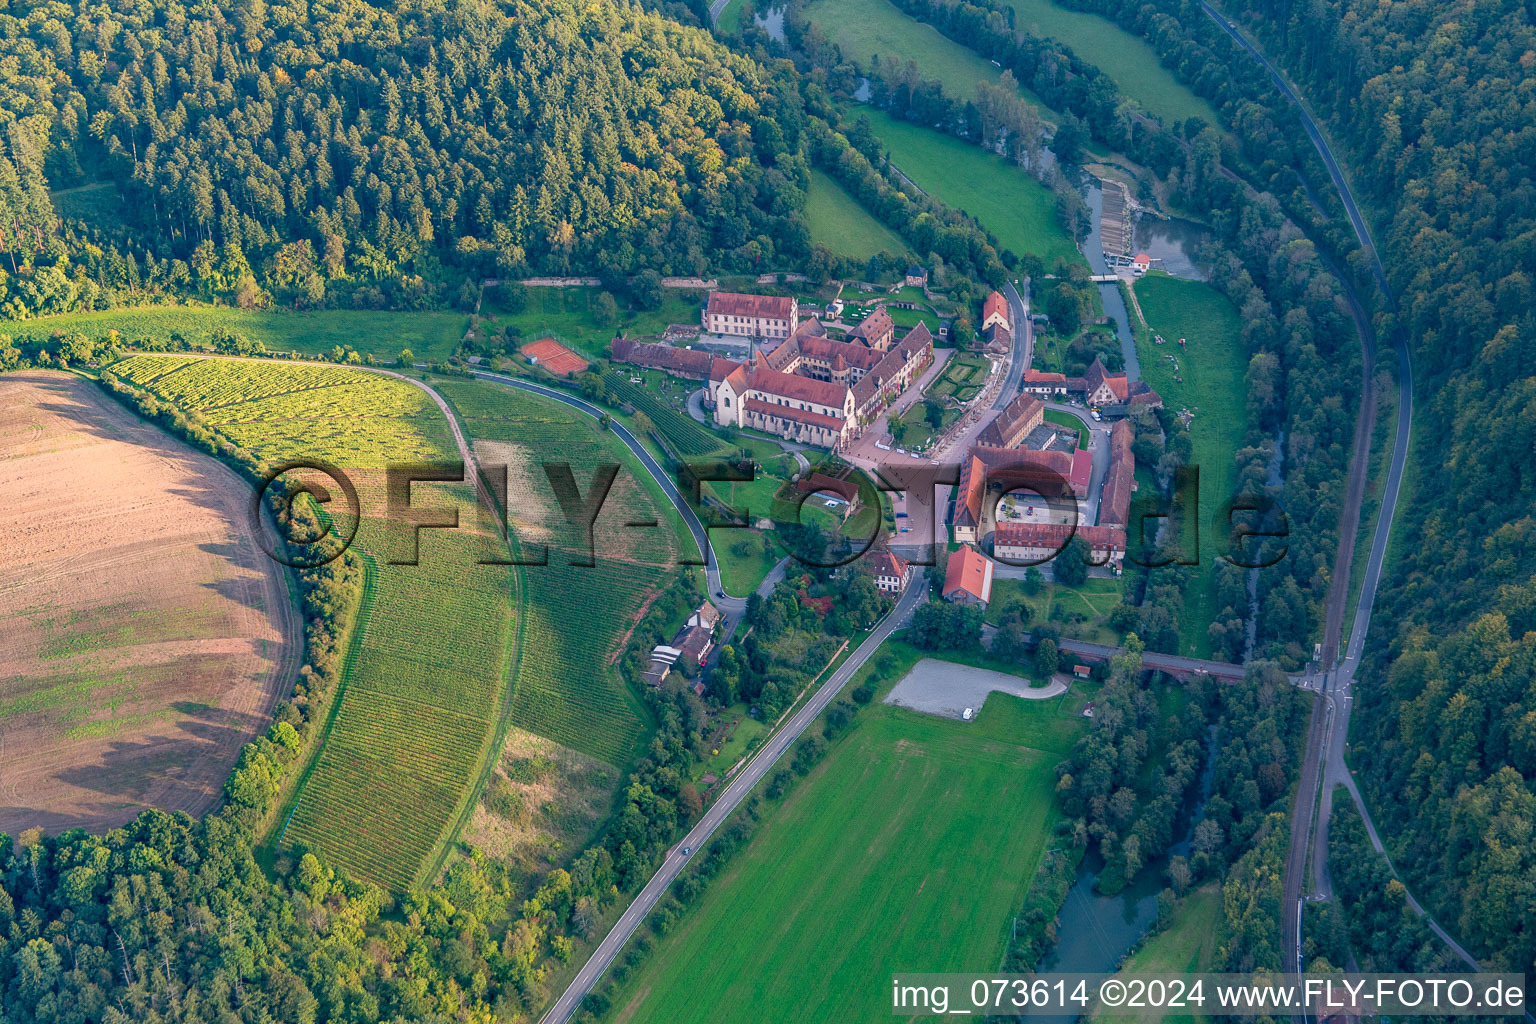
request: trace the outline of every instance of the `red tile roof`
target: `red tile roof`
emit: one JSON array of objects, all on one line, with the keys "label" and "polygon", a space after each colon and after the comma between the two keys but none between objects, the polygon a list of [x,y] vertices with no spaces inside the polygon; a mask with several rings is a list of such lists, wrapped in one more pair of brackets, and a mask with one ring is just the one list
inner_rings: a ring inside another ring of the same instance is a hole
[{"label": "red tile roof", "polygon": [[710,366],[708,379],[712,383],[717,383],[726,379],[734,371],[742,366],[740,363],[720,357],[713,357]]},{"label": "red tile roof", "polygon": [[1110,525],[1124,528],[1128,525],[1131,494],[1135,487],[1134,474],[1134,457],[1131,450],[1132,430],[1127,420],[1120,420],[1115,423],[1111,430],[1111,440],[1110,467],[1102,490],[1097,521],[1102,525]]},{"label": "red tile roof", "polygon": [[778,397],[809,402],[840,409],[844,406],[847,390],[845,385],[777,371],[763,365],[750,370],[747,379],[747,388]]},{"label": "red tile roof", "polygon": [[837,433],[841,432],[846,424],[845,420],[829,416],[812,411],[765,401],[754,398],[744,400],[747,411],[769,416],[774,416],[819,427]]},{"label": "red tile roof", "polygon": [[887,351],[873,368],[865,373],[853,386],[856,408],[862,412],[878,394],[881,388],[898,377],[907,366],[921,361],[932,354],[932,336],[922,321]]},{"label": "red tile roof", "polygon": [[899,578],[905,575],[909,563],[904,559],[892,553],[888,549],[880,548],[869,555],[869,566],[873,574],[878,577],[882,576]]},{"label": "red tile roof", "polygon": [[1001,315],[1005,321],[1011,325],[1011,318],[1007,300],[1000,292],[992,291],[984,301],[982,312],[982,324],[995,313]]},{"label": "red tile roof", "polygon": [[[716,358],[701,350],[683,349],[664,344],[635,342],[622,338],[615,338],[610,347],[614,361],[663,370],[675,375],[704,380],[709,373]],[[533,346],[527,346],[522,351],[527,352]]]},{"label": "red tile roof", "polygon": [[788,320],[791,316],[795,301],[792,297],[731,293],[715,291],[709,294],[706,309],[709,314]]},{"label": "red tile roof", "polygon": [[985,466],[975,455],[969,455],[963,463],[959,477],[954,516],[954,525],[961,527],[974,527],[980,524],[981,513],[981,501],[985,486]]},{"label": "red tile roof", "polygon": [[994,550],[1001,547],[1025,547],[1061,549],[1074,534],[1083,538],[1092,551],[1112,550],[1123,553],[1125,546],[1125,531],[1116,527],[1047,523],[999,523],[993,534]]},{"label": "red tile roof", "polygon": [[800,354],[806,358],[832,363],[841,358],[848,365],[867,371],[878,365],[886,354],[857,343],[841,342],[824,337],[803,336],[784,343],[774,354],[781,350],[795,346]]},{"label": "red tile roof", "polygon": [[992,577],[992,563],[973,547],[966,545],[950,554],[947,562],[945,581],[942,593],[946,598],[957,592],[962,592],[985,602],[989,600]]},{"label": "red tile roof", "polygon": [[1026,393],[1022,393],[1006,405],[977,437],[977,443],[1000,447],[1011,447],[1018,444],[1023,438],[1043,416],[1044,405],[1038,398]]},{"label": "red tile roof", "polygon": [[1120,404],[1126,402],[1129,395],[1129,383],[1125,374],[1109,374],[1099,357],[1095,357],[1093,362],[1084,373],[1085,392],[1091,393],[1097,390],[1101,383],[1107,385]]},{"label": "red tile roof", "polygon": [[1083,449],[1073,450],[1071,469],[1069,479],[1074,494],[1081,497],[1086,495],[1091,482],[1093,462],[1093,457],[1091,451]]},{"label": "red tile roof", "polygon": [[894,324],[888,312],[883,306],[877,308],[866,316],[864,320],[848,332],[848,338],[856,339],[872,345],[881,337],[894,330]]}]

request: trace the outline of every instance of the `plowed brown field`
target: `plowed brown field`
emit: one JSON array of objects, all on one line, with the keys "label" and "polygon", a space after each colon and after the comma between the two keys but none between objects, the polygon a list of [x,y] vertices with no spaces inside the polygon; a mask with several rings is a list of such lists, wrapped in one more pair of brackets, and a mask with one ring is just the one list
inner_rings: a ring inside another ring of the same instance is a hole
[{"label": "plowed brown field", "polygon": [[60,373],[32,372],[0,376],[0,831],[13,834],[26,828],[109,827],[128,821],[148,806],[199,814],[213,806],[241,745],[269,726],[273,705],[292,680],[301,656],[299,616],[279,567],[262,553],[246,523],[251,487],[224,465],[142,422],[85,381]]}]

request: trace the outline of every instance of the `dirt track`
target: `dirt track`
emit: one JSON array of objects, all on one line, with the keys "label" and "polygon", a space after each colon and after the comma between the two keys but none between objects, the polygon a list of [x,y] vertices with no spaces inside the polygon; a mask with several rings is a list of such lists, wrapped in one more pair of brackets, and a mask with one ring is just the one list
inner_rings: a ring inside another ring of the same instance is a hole
[{"label": "dirt track", "polygon": [[141,421],[87,382],[63,373],[31,372],[0,377],[0,649],[0,831],[115,826],[150,806],[199,814],[215,804],[240,746],[269,726],[273,706],[294,677],[302,656],[300,619],[278,566],[264,555],[246,526],[250,486],[228,468]]}]

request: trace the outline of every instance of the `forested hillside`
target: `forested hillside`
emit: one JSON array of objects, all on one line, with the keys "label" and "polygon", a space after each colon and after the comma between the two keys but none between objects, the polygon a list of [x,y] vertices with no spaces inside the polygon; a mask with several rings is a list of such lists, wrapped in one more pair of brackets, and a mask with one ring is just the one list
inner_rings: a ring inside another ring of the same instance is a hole
[{"label": "forested hillside", "polygon": [[1412,343],[1420,398],[1415,411],[1415,472],[1408,505],[1397,526],[1396,555],[1376,604],[1354,749],[1377,820],[1418,894],[1473,951],[1510,970],[1529,970],[1536,950],[1536,621],[1536,324],[1532,311],[1536,242],[1536,33],[1530,3],[1409,0],[1388,5],[1352,0],[1248,0],[1249,25],[1288,68],[1351,155],[1353,183],[1378,216],[1378,245]]},{"label": "forested hillside", "polygon": [[0,11],[0,309],[15,318],[100,305],[159,290],[201,290],[254,306],[275,300],[303,305],[414,306],[453,300],[465,279],[602,270],[617,281],[642,269],[692,275],[712,266],[748,267],[809,250],[798,166],[800,102],[792,84],[773,86],[756,63],[718,47],[706,32],[667,20],[631,2],[457,4],[440,2],[204,5],[165,0],[151,4],[20,3]]}]

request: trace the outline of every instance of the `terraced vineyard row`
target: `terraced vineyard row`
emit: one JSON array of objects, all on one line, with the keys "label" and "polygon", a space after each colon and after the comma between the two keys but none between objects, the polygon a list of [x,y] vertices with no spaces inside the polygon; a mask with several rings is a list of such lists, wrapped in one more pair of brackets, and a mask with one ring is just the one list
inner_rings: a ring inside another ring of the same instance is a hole
[{"label": "terraced vineyard row", "polygon": [[[585,418],[550,400],[490,384],[450,382],[442,387],[473,438],[515,445],[534,456],[565,459],[584,488],[597,461],[622,461],[624,468],[594,530],[595,567],[570,566],[572,550],[551,547],[548,565],[527,567],[523,573],[529,599],[513,716],[519,726],[621,767],[636,754],[647,728],[643,708],[609,663],[647,598],[675,571],[679,546],[670,525],[671,510],[641,480],[618,441]],[[513,475],[508,503],[520,515],[545,521],[562,517],[547,481],[540,474],[523,474],[521,491]],[[654,517],[661,525],[653,529],[626,529],[623,522]]]},{"label": "terraced vineyard row", "polygon": [[322,457],[338,464],[355,467],[378,466],[390,461],[453,460],[456,452],[448,426],[431,399],[417,387],[375,373],[327,364],[306,365],[210,359],[191,359],[177,355],[133,355],[111,366],[113,373],[188,411],[193,412],[238,444],[271,458]]},{"label": "terraced vineyard row", "polygon": [[515,579],[509,567],[476,564],[502,545],[500,539],[479,532],[470,488],[462,485],[417,485],[412,503],[430,507],[459,506],[462,529],[422,531],[418,565],[393,565],[389,560],[402,554],[399,531],[372,513],[381,475],[377,469],[388,462],[458,458],[447,422],[425,392],[405,382],[345,367],[146,355],[132,357],[113,366],[118,374],[193,412],[261,458],[307,456],[325,459],[350,472],[364,494],[364,513],[355,544],[370,560],[371,595],[336,716],[286,826],[285,843],[302,843],[353,875],[398,889],[417,881],[451,827],[485,760],[506,702],[516,623],[512,601]]},{"label": "terraced vineyard row", "polygon": [[[285,840],[301,840],[353,872],[398,888],[411,883],[435,848],[486,757],[506,692],[514,632],[513,579],[509,567],[476,565],[485,550],[484,539],[466,531],[424,531],[419,565],[389,565],[376,553],[383,549],[383,524],[370,517],[359,532],[359,544],[376,558],[374,598],[339,712],[315,769],[300,798]],[[391,794],[380,801],[377,790]]]},{"label": "terraced vineyard row", "polygon": [[609,661],[648,596],[667,581],[664,570],[598,559],[595,568],[565,566],[554,556],[550,565],[525,570],[530,598],[514,710],[515,720],[524,728],[620,767],[636,755],[646,730],[643,710]]},{"label": "terraced vineyard row", "polygon": [[657,430],[682,456],[705,456],[720,452],[728,446],[722,438],[706,429],[686,414],[673,409],[642,388],[631,383],[623,373],[613,370],[606,379],[608,393],[612,399],[629,405],[646,414]]}]

